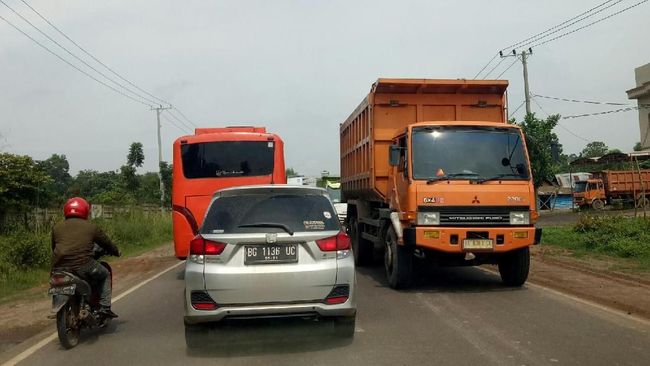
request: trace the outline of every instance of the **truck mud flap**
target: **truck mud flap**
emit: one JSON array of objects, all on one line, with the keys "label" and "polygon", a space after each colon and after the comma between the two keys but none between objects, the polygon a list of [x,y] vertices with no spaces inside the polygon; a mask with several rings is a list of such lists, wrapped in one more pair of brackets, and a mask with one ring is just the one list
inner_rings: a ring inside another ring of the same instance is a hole
[{"label": "truck mud flap", "polygon": [[403,238],[404,246],[407,247],[413,247],[413,249],[416,245],[416,232],[415,228],[404,228],[403,231]]},{"label": "truck mud flap", "polygon": [[536,228],[535,231],[534,245],[538,245],[541,243],[542,233],[542,228]]}]

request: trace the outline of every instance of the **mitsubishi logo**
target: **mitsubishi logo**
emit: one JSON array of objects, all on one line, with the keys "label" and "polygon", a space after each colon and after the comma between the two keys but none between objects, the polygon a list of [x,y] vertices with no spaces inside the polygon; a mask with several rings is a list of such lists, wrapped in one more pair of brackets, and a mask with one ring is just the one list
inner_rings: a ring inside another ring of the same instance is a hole
[{"label": "mitsubishi logo", "polygon": [[272,244],[277,242],[277,234],[275,233],[267,233],[266,236],[266,241],[268,244]]},{"label": "mitsubishi logo", "polygon": [[480,199],[479,201],[478,196],[475,196],[473,200],[472,201],[473,204],[480,204]]}]

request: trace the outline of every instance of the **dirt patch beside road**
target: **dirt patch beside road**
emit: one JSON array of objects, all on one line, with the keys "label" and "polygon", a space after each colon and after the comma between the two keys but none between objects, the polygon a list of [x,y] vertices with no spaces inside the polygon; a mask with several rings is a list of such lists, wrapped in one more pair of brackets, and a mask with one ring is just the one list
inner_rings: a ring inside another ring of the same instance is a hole
[{"label": "dirt patch beside road", "polygon": [[[13,301],[0,305],[0,353],[29,338],[49,327],[54,331],[54,320],[46,318],[50,314],[51,298],[46,294],[48,287],[46,283],[41,286],[26,291],[20,300]],[[113,269],[114,276],[113,281],[114,285],[113,298],[135,285],[178,262],[173,253],[173,247],[170,243],[165,245],[144,254],[135,257],[115,260],[110,263]]]}]

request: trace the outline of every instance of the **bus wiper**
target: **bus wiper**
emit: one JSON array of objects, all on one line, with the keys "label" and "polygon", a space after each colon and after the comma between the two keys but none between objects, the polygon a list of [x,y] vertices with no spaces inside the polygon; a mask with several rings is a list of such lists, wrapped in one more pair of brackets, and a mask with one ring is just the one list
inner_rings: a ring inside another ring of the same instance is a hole
[{"label": "bus wiper", "polygon": [[294,232],[294,231],[290,229],[287,225],[281,223],[263,222],[258,222],[254,223],[251,223],[238,225],[239,228],[254,227],[267,227],[280,228],[287,232],[289,235],[293,236]]},{"label": "bus wiper", "polygon": [[523,175],[519,174],[511,173],[502,173],[504,174],[499,174],[495,176],[487,178],[484,178],[477,180],[477,183],[483,183],[488,181],[497,180],[507,177],[514,177],[526,179],[527,177]]},{"label": "bus wiper", "polygon": [[446,174],[443,176],[431,178],[427,180],[427,184],[431,184],[438,181],[446,180],[450,180],[450,178],[466,176],[478,176],[478,174],[476,173],[452,173],[450,174]]}]

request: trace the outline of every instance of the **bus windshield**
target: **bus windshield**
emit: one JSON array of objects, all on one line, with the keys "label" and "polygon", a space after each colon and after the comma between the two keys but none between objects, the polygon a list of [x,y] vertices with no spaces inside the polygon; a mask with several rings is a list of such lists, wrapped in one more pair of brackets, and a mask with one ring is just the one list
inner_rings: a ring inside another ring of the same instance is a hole
[{"label": "bus windshield", "polygon": [[274,141],[223,141],[221,142],[206,142],[181,145],[182,166],[184,176],[189,179],[200,178],[240,177],[269,175],[273,173],[274,165]]}]

